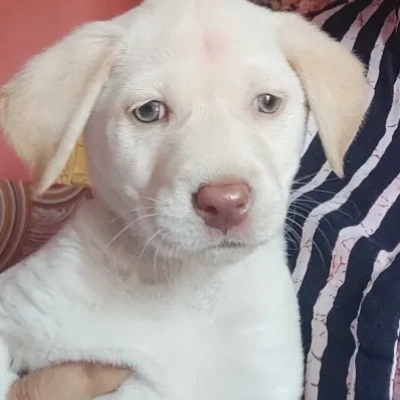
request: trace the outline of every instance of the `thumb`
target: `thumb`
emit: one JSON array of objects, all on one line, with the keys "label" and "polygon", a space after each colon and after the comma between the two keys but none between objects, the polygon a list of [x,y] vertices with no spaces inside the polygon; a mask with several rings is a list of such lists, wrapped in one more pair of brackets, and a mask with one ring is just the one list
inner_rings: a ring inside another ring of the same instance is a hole
[{"label": "thumb", "polygon": [[132,370],[122,369],[111,366],[98,364],[83,364],[84,373],[88,382],[87,392],[90,398],[91,399],[98,396],[108,393],[112,392],[119,388],[123,382],[133,374]]},{"label": "thumb", "polygon": [[8,399],[11,400],[91,400],[95,397],[109,393],[116,390],[132,373],[132,371],[124,370],[109,366],[105,366],[85,363],[68,363],[36,371],[16,381],[11,387]]}]

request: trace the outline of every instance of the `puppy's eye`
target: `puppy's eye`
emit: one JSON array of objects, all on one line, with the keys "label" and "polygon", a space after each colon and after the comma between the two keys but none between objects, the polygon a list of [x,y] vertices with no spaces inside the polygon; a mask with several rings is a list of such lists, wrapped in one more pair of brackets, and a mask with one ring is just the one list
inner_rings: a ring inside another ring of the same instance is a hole
[{"label": "puppy's eye", "polygon": [[257,97],[257,104],[259,112],[270,114],[274,113],[278,110],[280,106],[282,101],[279,97],[269,94],[262,94]]},{"label": "puppy's eye", "polygon": [[154,100],[146,103],[137,108],[131,111],[136,119],[143,123],[152,123],[160,120],[164,118],[166,114],[166,106],[162,102]]}]

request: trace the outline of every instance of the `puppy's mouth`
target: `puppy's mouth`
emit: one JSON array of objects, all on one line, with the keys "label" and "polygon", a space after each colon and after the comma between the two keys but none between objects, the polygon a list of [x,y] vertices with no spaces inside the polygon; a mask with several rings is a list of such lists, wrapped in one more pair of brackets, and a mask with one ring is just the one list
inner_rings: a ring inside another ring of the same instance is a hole
[{"label": "puppy's mouth", "polygon": [[214,250],[229,251],[252,249],[256,248],[264,243],[265,242],[255,243],[248,243],[224,239],[224,240],[217,244],[213,245],[208,248],[210,250]]},{"label": "puppy's mouth", "polygon": [[247,242],[242,242],[227,240],[225,239],[218,244],[210,247],[215,250],[253,250],[268,243],[268,239],[262,240],[255,242],[245,243]]},{"label": "puppy's mouth", "polygon": [[226,240],[223,240],[222,242],[215,246],[214,246],[215,248],[226,249],[233,249],[244,248],[248,246],[244,243]]}]

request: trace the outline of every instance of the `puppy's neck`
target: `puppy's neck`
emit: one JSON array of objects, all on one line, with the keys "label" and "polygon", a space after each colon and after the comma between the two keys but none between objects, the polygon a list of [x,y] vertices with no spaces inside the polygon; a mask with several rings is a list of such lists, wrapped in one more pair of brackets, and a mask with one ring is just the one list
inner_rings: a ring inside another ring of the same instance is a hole
[{"label": "puppy's neck", "polygon": [[215,261],[213,257],[206,254],[186,254],[178,248],[159,248],[148,243],[150,238],[132,232],[123,220],[114,214],[101,199],[95,198],[82,205],[69,225],[69,229],[73,230],[73,234],[78,236],[80,241],[92,259],[93,264],[103,268],[105,273],[117,274],[126,282],[133,280],[148,285],[171,285],[175,280],[186,279],[192,279],[199,280],[218,272],[220,262]]}]

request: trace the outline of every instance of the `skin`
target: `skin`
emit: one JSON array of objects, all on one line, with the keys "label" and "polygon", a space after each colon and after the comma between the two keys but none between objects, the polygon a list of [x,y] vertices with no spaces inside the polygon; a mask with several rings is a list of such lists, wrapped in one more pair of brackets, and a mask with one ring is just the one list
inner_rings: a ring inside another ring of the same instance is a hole
[{"label": "skin", "polygon": [[99,396],[115,391],[130,375],[131,371],[115,368],[115,367],[84,363],[68,363],[36,371],[21,378],[14,383],[9,394],[9,400],[91,400]]}]

